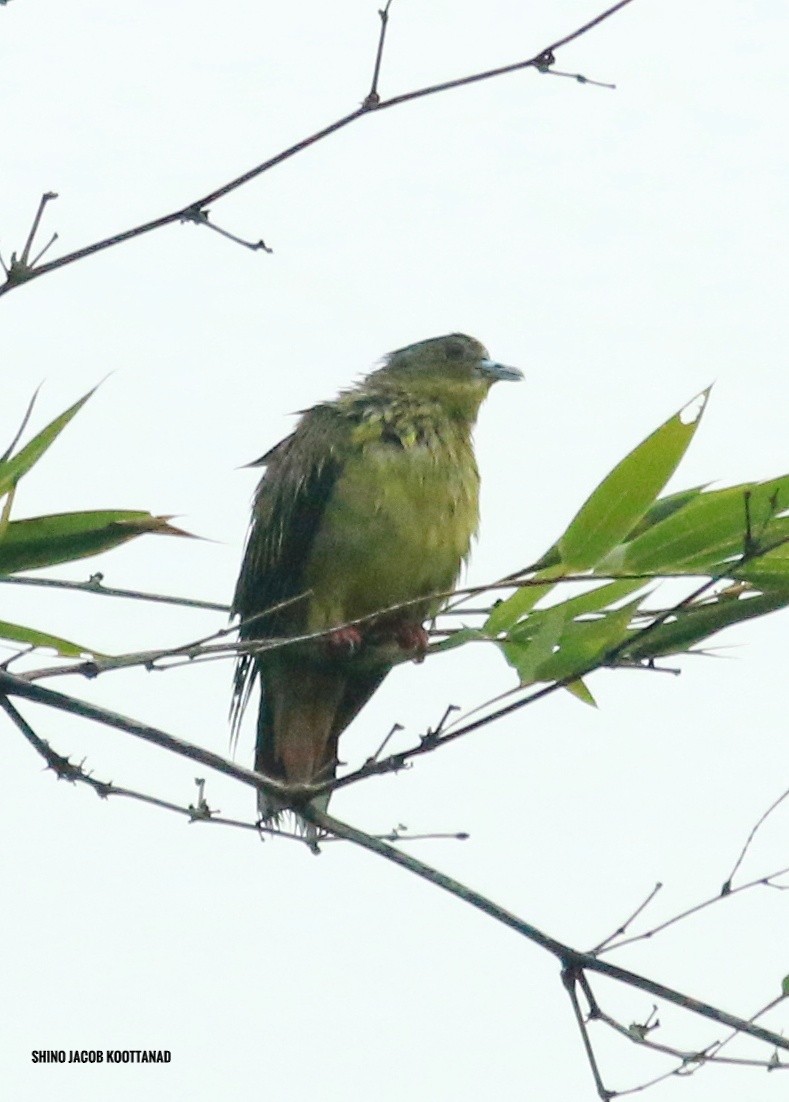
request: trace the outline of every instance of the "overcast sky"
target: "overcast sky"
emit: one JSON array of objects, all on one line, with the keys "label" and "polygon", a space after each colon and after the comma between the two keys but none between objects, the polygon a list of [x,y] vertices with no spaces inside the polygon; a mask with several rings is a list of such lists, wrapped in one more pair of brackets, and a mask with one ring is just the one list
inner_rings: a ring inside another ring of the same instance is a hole
[{"label": "overcast sky", "polygon": [[[476,443],[483,481],[482,526],[467,577],[484,582],[543,553],[613,463],[711,381],[712,402],[673,488],[786,473],[787,16],[785,3],[638,1],[558,54],[556,68],[617,85],[615,91],[527,71],[366,117],[213,206],[218,224],[275,252],[251,252],[194,225],[171,226],[21,287],[2,300],[0,450],[13,435],[34,387],[44,381],[33,423],[36,430],[110,372],[111,376],[19,489],[14,516],[112,506],[172,514],[205,542],[147,537],[108,555],[45,573],[78,580],[99,569],[111,585],[229,601],[238,566],[257,472],[238,470],[290,431],[293,412],[336,393],[392,348],[452,330],[468,332],[527,375],[524,385],[495,387],[481,414]],[[555,959],[436,889],[345,843],[327,845],[319,860],[286,840],[261,844],[253,833],[189,824],[173,815],[57,782],[13,727],[2,721],[0,1071],[10,1098],[272,1098],[350,1100],[594,1099],[594,1089]],[[730,630],[720,659],[686,659],[680,676],[609,672],[591,678],[598,711],[560,694],[419,761],[411,771],[342,791],[331,809],[366,830],[469,831],[470,840],[409,843],[409,850],[581,950],[611,934],[657,882],[665,884],[644,921],[665,919],[719,891],[754,821],[789,784],[786,726],[786,616]],[[59,234],[52,257],[182,206],[356,107],[369,89],[381,2],[107,4],[98,0],[13,0],[0,11],[0,252],[20,251],[42,191],[55,190],[40,235]],[[383,96],[529,57],[603,10],[591,2],[394,0],[381,80]],[[611,959],[747,1018],[776,995],[789,966],[786,894],[757,887]],[[513,685],[513,675],[492,647],[466,650],[395,671],[342,741],[342,758],[360,764],[397,719],[405,747],[452,702],[466,709]],[[0,615],[115,652],[176,644],[224,626],[221,615],[5,585]],[[230,665],[217,663],[165,674],[113,673],[91,683],[65,679],[49,683],[226,754]],[[42,737],[104,778],[184,804],[195,798],[195,766],[112,731],[33,706],[21,708]],[[708,1068],[644,1096],[697,1102],[785,1099],[789,1078],[761,1070]],[[168,1067],[33,1066],[31,1049],[159,1048],[173,1051]],[[595,1028],[607,1087],[621,1091],[673,1066]],[[748,880],[788,865],[789,806],[763,827],[741,873]],[[711,1024],[663,1006],[657,1040],[692,1050],[726,1034]],[[206,799],[225,814],[253,818],[253,793],[209,772]],[[649,997],[599,982],[600,1000],[626,1024],[649,1017]],[[252,764],[251,722],[242,736],[237,760]],[[769,1058],[767,1047],[742,1042],[732,1053]],[[780,1007],[764,1024],[786,1029],[788,1011]]]}]

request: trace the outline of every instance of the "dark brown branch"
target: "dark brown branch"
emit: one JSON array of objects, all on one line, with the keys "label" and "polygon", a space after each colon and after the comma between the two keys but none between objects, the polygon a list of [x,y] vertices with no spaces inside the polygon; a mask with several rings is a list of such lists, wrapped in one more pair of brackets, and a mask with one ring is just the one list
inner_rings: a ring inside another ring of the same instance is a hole
[{"label": "dark brown branch", "polygon": [[582,975],[577,969],[565,968],[562,972],[562,981],[570,999],[577,1026],[581,1035],[584,1051],[592,1073],[598,1095],[602,1102],[609,1102],[617,1093],[607,1089],[604,1085],[587,1027],[586,1020],[580,1006],[576,989]]},{"label": "dark brown branch", "polygon": [[593,951],[601,953],[611,952],[625,946],[650,939],[657,934],[683,920],[737,894],[758,886],[775,887],[780,887],[773,883],[777,878],[789,874],[789,865],[766,876],[754,879],[729,890],[720,892],[639,934],[605,943]]},{"label": "dark brown branch", "polygon": [[298,806],[311,790],[303,786],[289,786],[238,765],[216,754],[160,730],[117,713],[17,677],[0,668],[0,702],[8,697],[19,697],[120,730],[167,750],[200,763],[258,790],[262,790],[282,801],[286,807],[290,802]]},{"label": "dark brown branch", "polygon": [[555,956],[565,969],[573,971],[592,971],[645,992],[704,1017],[754,1037],[778,1048],[789,1051],[789,1039],[645,977],[573,948],[553,938],[475,891],[425,863],[309,805],[300,808],[299,813],[319,829],[343,838],[404,868],[507,926]]},{"label": "dark brown branch", "polygon": [[208,206],[311,146],[335,133],[373,111],[377,112],[425,97],[530,68],[543,69],[559,48],[580,37],[633,1],[620,1],[583,26],[546,47],[530,59],[419,89],[372,103],[369,96],[358,108],[254,167],[232,180],[183,207],[89,245],[42,265],[34,266],[16,264],[6,271],[6,282],[0,286],[0,297],[15,287],[92,255],[168,225],[186,220],[201,222]]},{"label": "dark brown branch", "polygon": [[363,106],[367,108],[377,107],[381,101],[378,91],[378,86],[385,39],[392,0],[386,0],[385,7],[378,12],[381,22],[378,45],[370,91],[364,101]]},{"label": "dark brown branch", "polygon": [[647,896],[622,924],[611,934],[604,939],[590,951],[595,954],[600,952],[616,938],[624,935],[632,923],[645,909],[663,887],[662,882],[657,882],[653,888]]},{"label": "dark brown branch", "polygon": [[103,585],[103,575],[95,572],[88,580],[80,582],[46,578],[8,575],[0,577],[0,584],[4,584],[74,590],[107,596],[138,600],[229,613],[230,606],[222,603],[205,601],[191,598],[172,596],[107,586]]}]

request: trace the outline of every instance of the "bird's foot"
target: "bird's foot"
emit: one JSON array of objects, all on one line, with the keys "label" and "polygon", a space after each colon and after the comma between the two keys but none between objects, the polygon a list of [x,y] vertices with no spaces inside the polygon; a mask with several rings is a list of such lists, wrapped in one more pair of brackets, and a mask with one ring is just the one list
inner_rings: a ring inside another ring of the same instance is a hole
[{"label": "bird's foot", "polygon": [[395,639],[400,648],[405,651],[414,652],[415,661],[420,662],[424,660],[427,651],[429,640],[428,632],[422,625],[408,624],[401,624],[395,632]]},{"label": "bird's foot", "polygon": [[358,627],[350,625],[335,629],[326,636],[326,645],[332,654],[343,656],[351,655],[360,649],[363,639],[361,632]]}]

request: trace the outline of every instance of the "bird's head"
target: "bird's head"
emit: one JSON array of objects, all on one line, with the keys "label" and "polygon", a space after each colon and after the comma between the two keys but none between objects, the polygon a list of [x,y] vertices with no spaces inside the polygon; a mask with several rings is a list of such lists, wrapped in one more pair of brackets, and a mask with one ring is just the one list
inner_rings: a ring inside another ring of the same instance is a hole
[{"label": "bird's head", "polygon": [[524,377],[521,371],[492,360],[484,346],[478,340],[463,334],[455,333],[412,344],[389,354],[382,367],[369,378],[384,385],[393,383],[413,393],[436,398],[449,405],[460,402],[464,407],[468,406],[471,419],[493,383],[502,380],[518,381]]}]

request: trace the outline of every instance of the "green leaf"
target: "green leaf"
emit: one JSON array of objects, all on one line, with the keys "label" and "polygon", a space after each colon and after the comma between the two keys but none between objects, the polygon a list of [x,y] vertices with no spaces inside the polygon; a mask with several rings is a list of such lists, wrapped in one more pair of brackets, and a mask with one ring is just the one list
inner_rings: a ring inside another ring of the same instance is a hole
[{"label": "green leaf", "polygon": [[[537,574],[531,584],[520,587],[508,598],[498,603],[493,609],[482,629],[485,634],[494,636],[502,632],[512,632],[525,614],[531,613],[527,620],[536,626],[536,619],[545,615],[548,610],[544,609],[532,612],[534,605],[551,591],[561,579],[555,577],[549,582],[539,584]],[[587,612],[598,611],[648,584],[649,579],[622,579],[596,588],[560,603],[570,619]],[[534,634],[531,625],[528,629],[529,636]]]},{"label": "green leaf", "polygon": [[548,661],[558,643],[565,624],[565,614],[560,606],[554,606],[541,615],[539,623],[534,625],[534,636],[527,641],[509,641],[499,644],[507,660],[517,671],[522,685],[528,685],[537,680],[536,673],[537,669]]},{"label": "green leaf", "polygon": [[597,704],[594,697],[583,680],[580,678],[567,684],[564,688],[581,701],[588,705],[596,708]]},{"label": "green leaf", "polygon": [[633,592],[646,586],[651,579],[622,579],[603,585],[599,585],[594,589],[553,605],[548,609],[536,610],[510,629],[509,636],[511,641],[525,643],[534,638],[544,617],[553,609],[558,608],[563,610],[565,622],[569,622],[581,616],[600,611]]},{"label": "green leaf", "polygon": [[625,640],[629,624],[640,602],[640,598],[620,609],[608,612],[589,620],[574,621],[567,626],[558,643],[558,650],[536,669],[535,679],[542,681],[562,680],[575,673],[582,674],[597,667],[608,652]]},{"label": "green leaf", "polygon": [[[705,488],[707,483],[696,487],[659,498],[647,511],[634,527],[627,535],[627,541],[631,540],[653,525],[682,508],[696,497]],[[541,558],[536,564],[535,568],[544,571],[561,563],[558,544],[554,544]],[[605,573],[601,568],[598,572]]]},{"label": "green leaf", "polygon": [[708,484],[704,484],[696,487],[674,493],[658,499],[647,511],[632,531],[628,533],[627,542],[631,541],[644,531],[677,512],[691,502],[695,500]]},{"label": "green leaf", "polygon": [[26,644],[39,648],[52,648],[62,657],[78,658],[88,655],[98,657],[105,657],[100,652],[92,648],[86,647],[54,635],[31,628],[0,620],[0,638]]},{"label": "green leaf", "polygon": [[622,599],[637,590],[646,586],[652,579],[621,579],[604,584],[561,603],[561,607],[565,609],[569,620],[582,615],[600,611]]},{"label": "green leaf", "polygon": [[732,577],[751,581],[763,589],[768,588],[789,586],[789,540],[762,555],[748,562],[732,572]]},{"label": "green leaf", "polygon": [[429,654],[443,652],[457,648],[471,641],[480,640],[487,640],[485,633],[477,629],[468,627],[463,627],[439,642],[431,645],[429,649]]},{"label": "green leaf", "polygon": [[687,652],[691,647],[733,624],[765,615],[770,612],[789,606],[789,589],[733,599],[724,595],[714,601],[678,610],[675,619],[663,623],[644,634],[640,639],[636,636],[623,653],[626,658],[643,659]]},{"label": "green leaf", "polygon": [[92,395],[95,391],[95,386],[73,405],[43,429],[15,456],[0,462],[0,497],[8,493],[41,457],[61,432]]},{"label": "green leaf", "polygon": [[529,612],[537,602],[553,588],[554,582],[540,584],[530,584],[519,588],[508,598],[496,604],[481,629],[488,635],[496,635],[503,631],[509,631],[525,613]]},{"label": "green leaf", "polygon": [[[576,672],[582,674],[594,669],[607,652],[626,639],[628,626],[642,597],[620,609],[609,611],[585,620],[569,620],[565,604],[559,604],[530,617],[511,634],[510,639],[499,644],[508,662],[516,668],[523,684],[563,680]],[[584,686],[571,690],[588,703],[594,703],[590,695]]]},{"label": "green leaf", "polygon": [[599,568],[628,572],[706,572],[705,568],[725,564],[726,560],[742,554],[745,549],[748,517],[751,523],[751,540],[768,542],[789,533],[789,522],[784,518],[772,519],[789,507],[789,475],[759,483],[749,483],[700,494],[682,509],[647,530],[631,542],[618,547],[599,564]]},{"label": "green leaf", "polygon": [[142,511],[103,510],[58,514],[16,521],[8,524],[0,544],[0,574],[9,574],[87,557],[109,549],[146,533],[186,536],[190,534],[168,524],[170,517],[157,517]]},{"label": "green leaf", "polygon": [[692,439],[709,396],[709,387],[662,425],[622,460],[595,490],[573,520],[559,542],[560,557],[568,569],[583,570],[592,568],[613,548],[619,545],[645,515],[676,468]]},{"label": "green leaf", "polygon": [[782,979],[781,985],[781,992],[784,997],[789,997],[789,974]]}]

